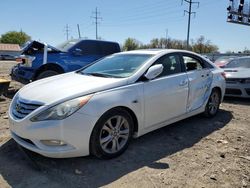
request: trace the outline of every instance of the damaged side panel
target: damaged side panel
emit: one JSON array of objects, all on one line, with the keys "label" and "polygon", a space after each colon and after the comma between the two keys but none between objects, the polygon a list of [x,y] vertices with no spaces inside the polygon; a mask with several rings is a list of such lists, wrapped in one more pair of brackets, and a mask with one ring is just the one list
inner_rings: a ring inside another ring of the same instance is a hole
[{"label": "damaged side panel", "polygon": [[[44,51],[45,43],[42,43],[37,41],[33,41],[26,44],[26,45],[22,50],[22,55],[36,55],[34,54],[44,53]],[[61,51],[52,46],[48,45],[47,44],[48,49],[48,53],[57,53],[61,52]]]},{"label": "damaged side panel", "polygon": [[195,110],[199,108],[206,103],[210,95],[212,87],[211,88],[212,84],[213,77],[210,69],[203,69],[203,70],[199,70],[188,72],[189,86],[189,93],[187,105],[187,112],[190,112]]}]

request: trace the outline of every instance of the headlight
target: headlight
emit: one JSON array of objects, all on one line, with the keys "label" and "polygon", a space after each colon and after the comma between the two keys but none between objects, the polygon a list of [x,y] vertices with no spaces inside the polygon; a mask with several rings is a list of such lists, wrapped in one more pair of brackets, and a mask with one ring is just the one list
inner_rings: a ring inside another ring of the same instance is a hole
[{"label": "headlight", "polygon": [[51,120],[61,120],[66,118],[74,113],[86,104],[90,100],[93,95],[89,95],[87,96],[81,97],[71,100],[67,101],[50,108],[31,118],[30,120],[34,122],[38,121]]},{"label": "headlight", "polygon": [[21,55],[20,57],[15,60],[19,62],[20,62],[22,66],[29,67],[33,66],[32,65],[32,62],[37,58],[33,56],[29,56]]}]

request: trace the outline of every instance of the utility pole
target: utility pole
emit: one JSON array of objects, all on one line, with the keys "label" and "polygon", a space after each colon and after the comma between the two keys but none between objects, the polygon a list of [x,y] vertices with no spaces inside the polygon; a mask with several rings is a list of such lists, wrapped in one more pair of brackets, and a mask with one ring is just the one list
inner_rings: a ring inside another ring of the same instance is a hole
[{"label": "utility pole", "polygon": [[187,10],[184,10],[184,16],[187,12],[188,16],[188,24],[187,37],[187,41],[186,48],[189,49],[189,44],[190,30],[191,20],[191,16],[192,14],[196,15],[196,12],[192,12],[192,6],[193,4],[197,4],[199,8],[199,2],[193,2],[192,0],[182,0],[182,5],[183,3],[183,1],[184,1],[189,4],[189,8],[188,12]]},{"label": "utility pole", "polygon": [[67,23],[64,29],[64,31],[66,36],[67,42],[69,38],[70,27],[68,25]]},{"label": "utility pole", "polygon": [[98,39],[98,24],[100,24],[100,22],[97,22],[103,18],[99,17],[100,13],[101,12],[98,12],[97,6],[96,9],[93,13],[95,15],[91,17],[95,19],[95,21],[94,21],[96,28],[96,39]]},{"label": "utility pole", "polygon": [[78,23],[77,25],[78,30],[79,40],[81,38],[80,27]]},{"label": "utility pole", "polygon": [[166,47],[164,48],[168,48],[168,29],[166,29]]}]

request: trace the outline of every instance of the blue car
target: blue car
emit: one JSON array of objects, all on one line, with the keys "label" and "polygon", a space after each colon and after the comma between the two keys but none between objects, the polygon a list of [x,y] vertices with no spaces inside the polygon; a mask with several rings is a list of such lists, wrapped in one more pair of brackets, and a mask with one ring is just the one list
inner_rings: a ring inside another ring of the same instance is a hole
[{"label": "blue car", "polygon": [[111,54],[116,53],[121,51],[119,44],[115,42],[102,41],[96,40],[73,40],[65,42],[56,48],[41,42],[35,41],[28,42],[22,50],[21,55],[17,58],[18,64],[12,68],[11,73],[12,79],[22,83],[26,84],[35,80],[41,79],[47,77],[72,71],[79,69],[103,57]]}]

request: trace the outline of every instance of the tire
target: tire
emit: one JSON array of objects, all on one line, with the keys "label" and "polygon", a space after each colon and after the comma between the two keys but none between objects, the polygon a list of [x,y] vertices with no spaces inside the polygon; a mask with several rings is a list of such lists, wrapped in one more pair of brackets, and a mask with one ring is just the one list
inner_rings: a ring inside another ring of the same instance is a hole
[{"label": "tire", "polygon": [[127,149],[132,136],[134,124],[131,115],[125,110],[118,108],[110,110],[103,115],[101,117],[97,122],[94,128],[90,138],[90,153],[98,158],[103,159],[110,159],[116,157],[120,155]]},{"label": "tire", "polygon": [[58,72],[51,70],[48,70],[41,72],[36,78],[35,80],[37,80],[49,77],[54,76],[60,74]]},{"label": "tire", "polygon": [[204,114],[207,117],[214,117],[218,112],[220,104],[221,99],[221,95],[218,89],[213,89],[210,96],[205,109]]}]

